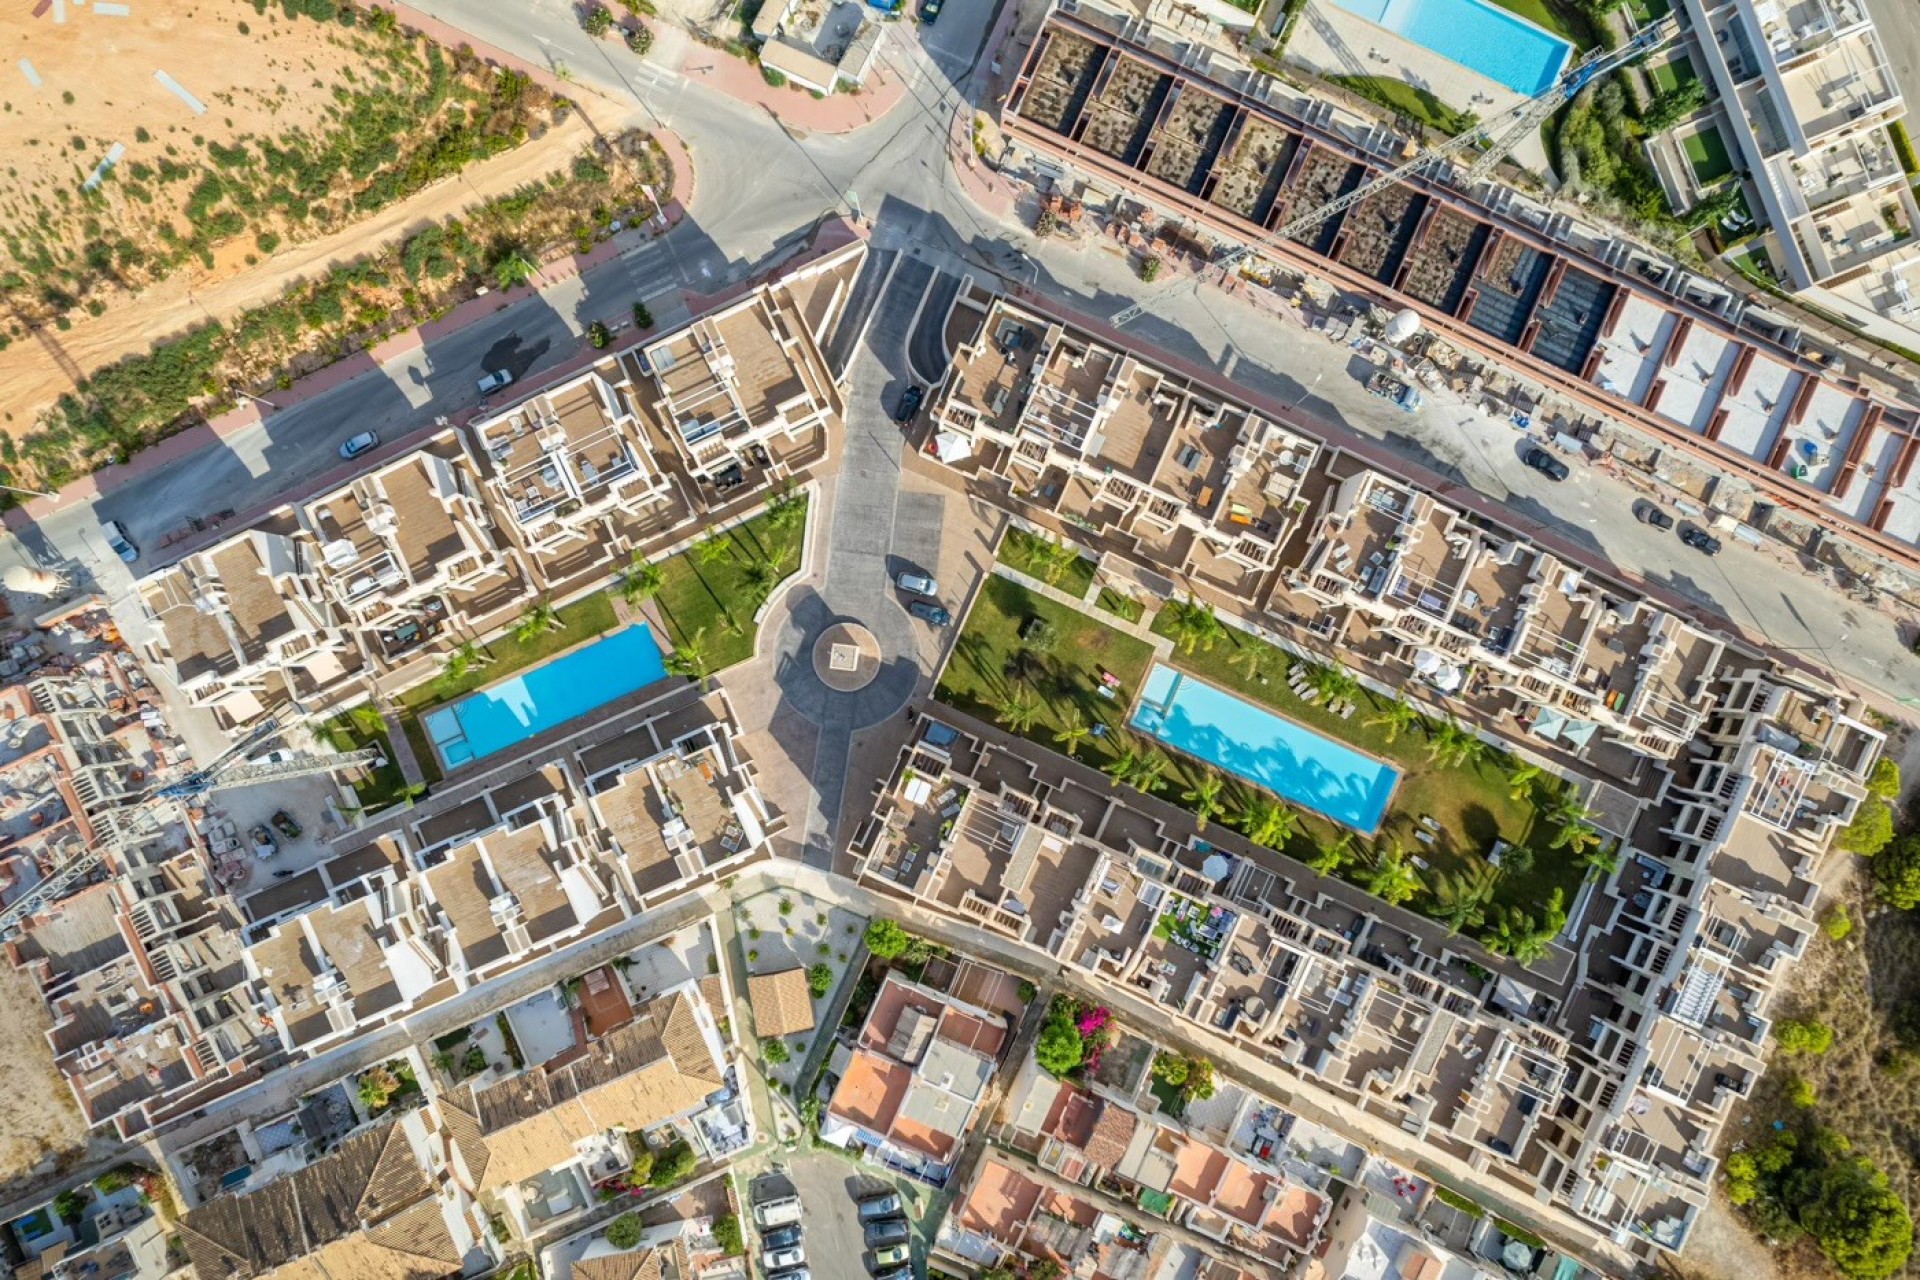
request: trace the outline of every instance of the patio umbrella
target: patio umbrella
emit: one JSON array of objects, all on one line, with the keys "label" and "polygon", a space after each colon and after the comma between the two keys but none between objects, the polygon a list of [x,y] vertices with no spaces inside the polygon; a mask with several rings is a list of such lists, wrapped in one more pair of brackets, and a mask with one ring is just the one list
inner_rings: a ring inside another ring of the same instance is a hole
[{"label": "patio umbrella", "polygon": [[1431,649],[1421,649],[1416,652],[1413,663],[1416,673],[1424,677],[1430,677],[1447,665],[1443,656]]},{"label": "patio umbrella", "polygon": [[1443,692],[1450,693],[1458,690],[1464,682],[1464,672],[1459,666],[1444,663],[1441,668],[1432,674],[1429,678],[1431,685]]},{"label": "patio umbrella", "polygon": [[1535,718],[1532,727],[1534,732],[1540,736],[1551,739],[1557,737],[1569,720],[1564,713],[1549,707],[1543,707]]},{"label": "patio umbrella", "polygon": [[1216,883],[1226,878],[1232,869],[1232,860],[1224,854],[1215,853],[1208,856],[1203,863],[1202,873],[1205,878]]},{"label": "patio umbrella", "polygon": [[943,430],[936,435],[934,442],[934,454],[942,462],[951,464],[969,457],[973,451],[970,440],[956,432]]}]

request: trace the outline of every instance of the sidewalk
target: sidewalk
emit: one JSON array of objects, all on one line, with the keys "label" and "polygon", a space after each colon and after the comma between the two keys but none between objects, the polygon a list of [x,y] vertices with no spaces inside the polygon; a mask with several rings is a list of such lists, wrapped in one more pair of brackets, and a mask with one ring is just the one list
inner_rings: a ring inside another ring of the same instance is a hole
[{"label": "sidewalk", "polygon": [[704,87],[764,111],[790,132],[840,134],[856,131],[888,114],[906,94],[905,78],[883,59],[887,42],[896,37],[884,30],[867,85],[858,91],[815,97],[810,91],[791,85],[776,87],[767,83],[757,64],[689,39],[677,72]]}]

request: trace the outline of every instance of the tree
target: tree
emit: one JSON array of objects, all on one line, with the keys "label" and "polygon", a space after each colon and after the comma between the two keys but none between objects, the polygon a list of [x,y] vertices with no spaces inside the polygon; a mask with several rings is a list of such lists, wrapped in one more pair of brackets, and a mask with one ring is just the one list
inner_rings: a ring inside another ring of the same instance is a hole
[{"label": "tree", "polygon": [[783,483],[777,495],[766,511],[769,527],[784,531],[793,528],[804,519],[807,504],[805,496],[796,489],[790,479]]},{"label": "tree", "polygon": [[1887,1176],[1863,1158],[1856,1157],[1831,1164],[1817,1175],[1801,1180],[1798,1220],[1834,1266],[1849,1280],[1882,1280],[1903,1270],[1913,1245],[1913,1224],[1903,1200],[1891,1190]]},{"label": "tree", "polygon": [[1061,726],[1054,734],[1053,741],[1063,747],[1068,756],[1077,758],[1077,748],[1091,732],[1083,714],[1077,706],[1069,704],[1060,709],[1059,718]]},{"label": "tree", "polygon": [[[596,319],[590,323],[586,335],[591,346],[597,350],[604,350],[612,341],[612,330],[602,321]],[[599,11],[605,13],[604,9]]]},{"label": "tree", "polygon": [[1854,818],[1842,831],[1836,842],[1841,849],[1862,856],[1873,856],[1881,852],[1892,841],[1894,833],[1892,811],[1888,804],[1876,798],[1870,797],[1860,803]]},{"label": "tree", "polygon": [[832,988],[834,981],[834,973],[831,967],[823,962],[810,967],[806,972],[807,983],[810,995],[816,999],[825,997]]},{"label": "tree", "polygon": [[608,1245],[619,1250],[630,1250],[639,1244],[642,1234],[642,1223],[635,1213],[623,1213],[611,1221],[605,1230],[604,1236]]},{"label": "tree", "polygon": [[791,1057],[790,1051],[783,1041],[777,1038],[764,1039],[761,1046],[762,1056],[769,1064],[778,1066],[789,1062]]},{"label": "tree", "polygon": [[1471,868],[1451,875],[1436,877],[1431,885],[1434,901],[1427,912],[1432,918],[1448,927],[1449,936],[1455,936],[1466,930],[1477,928],[1483,923],[1497,886],[1498,871],[1481,863]]},{"label": "tree", "polygon": [[1035,1043],[1035,1061],[1044,1070],[1057,1077],[1066,1075],[1081,1066],[1085,1056],[1085,1045],[1076,1025],[1074,1005],[1064,999],[1056,998],[1050,1007]]},{"label": "tree", "polygon": [[1811,1082],[1800,1076],[1792,1076],[1786,1082],[1784,1095],[1789,1104],[1799,1109],[1808,1109],[1817,1104],[1817,1091]]},{"label": "tree", "polygon": [[393,1072],[384,1066],[377,1066],[365,1072],[358,1080],[357,1089],[359,1099],[367,1112],[377,1112],[385,1109],[390,1103],[393,1095],[400,1087],[399,1081]]},{"label": "tree", "polygon": [[1580,858],[1585,850],[1600,843],[1601,837],[1597,830],[1584,822],[1570,822],[1555,829],[1548,847],[1566,850],[1573,857]]},{"label": "tree", "polygon": [[611,30],[614,21],[613,16],[604,6],[596,4],[587,10],[582,19],[583,30],[589,35],[597,39],[603,37]]},{"label": "tree", "polygon": [[1401,905],[1411,899],[1421,886],[1417,871],[1411,866],[1398,842],[1388,838],[1377,847],[1370,865],[1360,876],[1363,887],[1390,905]]},{"label": "tree", "polygon": [[1024,736],[1033,729],[1045,711],[1045,707],[1030,687],[1022,683],[1014,686],[1000,709],[999,719],[1013,732]]},{"label": "tree", "polygon": [[1034,227],[1034,233],[1037,238],[1046,238],[1060,227],[1060,219],[1057,213],[1049,208],[1042,208],[1036,216]]},{"label": "tree", "polygon": [[626,30],[625,39],[630,51],[639,56],[645,56],[654,44],[654,36],[651,30],[644,24],[637,22]]},{"label": "tree", "polygon": [[1681,220],[1688,229],[1696,229],[1723,220],[1745,209],[1745,200],[1740,183],[1736,180],[1729,180],[1726,184],[1712,191],[1686,211]]},{"label": "tree", "polygon": [[511,249],[496,262],[494,268],[496,281],[501,289],[509,289],[535,278],[538,273],[537,264],[524,252],[518,249]]},{"label": "tree", "polygon": [[1163,266],[1162,259],[1157,255],[1149,253],[1143,256],[1138,263],[1138,274],[1143,283],[1151,283],[1156,280]]},{"label": "tree", "polygon": [[657,595],[664,586],[665,574],[663,566],[642,560],[640,551],[635,549],[632,562],[622,574],[619,589],[621,596],[629,606],[637,607]]},{"label": "tree", "polygon": [[447,683],[457,683],[475,669],[486,665],[492,660],[483,653],[474,641],[468,640],[447,654],[444,660],[441,675]]},{"label": "tree", "polygon": [[715,1219],[711,1229],[714,1239],[725,1256],[734,1257],[743,1255],[745,1250],[744,1237],[740,1220],[736,1214],[728,1213]]},{"label": "tree", "polygon": [[1774,1024],[1774,1037],[1782,1051],[1793,1054],[1822,1055],[1831,1047],[1834,1036],[1833,1029],[1815,1020],[1782,1019]]},{"label": "tree", "polygon": [[756,608],[770,596],[780,577],[776,566],[766,559],[755,559],[746,568],[743,574],[743,582]]},{"label": "tree", "polygon": [[890,961],[901,955],[908,947],[912,939],[902,926],[895,921],[887,919],[877,919],[870,922],[865,932],[865,945],[872,955],[884,961]]},{"label": "tree", "polygon": [[1890,804],[1899,796],[1902,784],[1898,763],[1890,757],[1882,756],[1875,764],[1866,783],[1866,790],[1874,797]]},{"label": "tree", "polygon": [[1208,1059],[1189,1059],[1185,1094],[1190,1100],[1205,1101],[1214,1096],[1216,1089],[1213,1064]]},{"label": "tree", "polygon": [[1907,836],[1894,843],[1874,859],[1873,872],[1877,896],[1887,905],[1906,911],[1920,905],[1920,836]]},{"label": "tree", "polygon": [[1292,838],[1298,826],[1298,815],[1295,810],[1271,796],[1257,792],[1238,815],[1240,827],[1252,843],[1273,849],[1280,849]]},{"label": "tree", "polygon": [[733,545],[725,533],[715,533],[698,543],[695,548],[696,557],[702,566],[712,566],[731,558],[733,554]]},{"label": "tree", "polygon": [[1570,788],[1562,788],[1555,791],[1541,816],[1551,825],[1560,826],[1589,823],[1594,815],[1582,798]]},{"label": "tree", "polygon": [[701,627],[690,636],[683,637],[664,661],[664,668],[671,674],[698,681],[704,688],[708,672],[708,659],[704,649],[706,628]]},{"label": "tree", "polygon": [[1162,615],[1166,618],[1169,635],[1184,654],[1192,654],[1197,649],[1210,652],[1225,634],[1225,628],[1210,605],[1190,599],[1186,601],[1171,601],[1162,609]]},{"label": "tree", "polygon": [[1619,862],[1620,841],[1608,842],[1596,839],[1576,849],[1576,860],[1585,870],[1588,875],[1598,879],[1603,879],[1612,874]]},{"label": "tree", "polygon": [[1208,767],[1195,784],[1183,792],[1183,798],[1192,808],[1201,827],[1221,812],[1224,806],[1220,796],[1226,779],[1215,769]]},{"label": "tree", "polygon": [[1187,1081],[1189,1073],[1189,1060],[1178,1054],[1163,1049],[1155,1058],[1152,1068],[1154,1078],[1170,1086],[1177,1088],[1183,1086]]},{"label": "tree", "polygon": [[1478,760],[1485,752],[1485,743],[1450,715],[1446,720],[1435,726],[1427,748],[1427,760],[1449,767],[1459,767]]},{"label": "tree", "polygon": [[1307,861],[1308,867],[1318,875],[1329,877],[1337,876],[1354,861],[1354,835],[1349,831],[1342,830],[1330,841],[1324,844],[1316,844],[1314,851]]},{"label": "tree", "polygon": [[1114,755],[1102,769],[1117,785],[1126,785],[1140,767],[1144,754],[1135,743],[1130,740],[1122,743]]},{"label": "tree", "polygon": [[1402,734],[1411,730],[1421,719],[1419,713],[1410,705],[1402,701],[1395,700],[1386,704],[1375,714],[1365,719],[1363,723],[1367,728],[1382,728],[1384,741],[1389,745],[1393,745]]},{"label": "tree", "polygon": [[1315,666],[1307,678],[1307,682],[1320,696],[1322,701],[1329,704],[1357,696],[1360,687],[1356,678],[1337,662],[1328,666]]},{"label": "tree", "polygon": [[[1821,918],[1820,925],[1823,932],[1828,939],[1835,942],[1844,941],[1853,931],[1854,923],[1846,903],[1836,901]],[[1881,865],[1876,863],[1876,873]]]},{"label": "tree", "polygon": [[516,623],[514,634],[516,640],[522,644],[530,643],[542,634],[559,626],[559,616],[548,601],[542,600],[528,606]]},{"label": "tree", "polygon": [[1707,93],[1705,82],[1693,80],[1656,94],[1641,122],[1647,133],[1657,133],[1665,130],[1698,111],[1706,103]]},{"label": "tree", "polygon": [[648,1184],[656,1189],[670,1187],[683,1181],[692,1174],[697,1166],[697,1157],[685,1141],[677,1141],[656,1158]]},{"label": "tree", "polygon": [[1509,794],[1511,799],[1517,802],[1526,799],[1533,789],[1535,782],[1543,773],[1539,767],[1530,764],[1520,763],[1508,775]]},{"label": "tree", "polygon": [[1128,780],[1129,784],[1144,794],[1151,794],[1164,785],[1164,773],[1168,766],[1167,758],[1158,751],[1149,750],[1141,759],[1138,768]]},{"label": "tree", "polygon": [[1029,535],[1029,545],[1028,550],[1030,561],[1039,572],[1040,579],[1048,585],[1057,585],[1061,577],[1081,559],[1078,550],[1071,545]]},{"label": "tree", "polygon": [[635,301],[632,305],[632,314],[635,330],[644,331],[653,327],[654,321],[650,311],[643,302]]},{"label": "tree", "polygon": [[1263,672],[1267,654],[1263,646],[1252,642],[1244,642],[1236,645],[1233,653],[1229,655],[1227,661],[1230,668],[1239,672],[1250,683],[1263,683]]}]

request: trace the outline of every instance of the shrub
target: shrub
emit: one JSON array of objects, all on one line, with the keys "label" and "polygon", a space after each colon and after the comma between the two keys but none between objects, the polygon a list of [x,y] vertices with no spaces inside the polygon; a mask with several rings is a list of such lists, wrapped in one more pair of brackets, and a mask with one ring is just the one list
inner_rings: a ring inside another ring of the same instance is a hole
[{"label": "shrub", "polygon": [[630,1212],[619,1215],[609,1223],[604,1233],[607,1243],[615,1249],[628,1250],[638,1245],[642,1235],[642,1223],[636,1214]]},{"label": "shrub", "polygon": [[741,1256],[745,1252],[744,1239],[740,1219],[736,1214],[728,1213],[716,1219],[712,1227],[712,1234],[725,1255],[731,1257]]},{"label": "shrub", "polygon": [[1824,915],[1821,920],[1822,931],[1831,940],[1836,942],[1843,941],[1852,933],[1855,926],[1845,902],[1836,902]]},{"label": "shrub", "polygon": [[612,13],[603,6],[596,4],[587,10],[582,19],[582,29],[593,38],[602,38],[612,29],[614,22]]},{"label": "shrub", "polygon": [[697,1167],[697,1158],[686,1142],[680,1141],[669,1148],[655,1160],[649,1185],[657,1189],[669,1188],[687,1179]]},{"label": "shrub", "polygon": [[602,321],[596,320],[589,325],[587,332],[588,341],[594,349],[604,349],[611,343],[612,335],[610,328]]},{"label": "shrub", "polygon": [[1064,1076],[1080,1068],[1085,1058],[1085,1045],[1076,1023],[1076,1006],[1065,997],[1056,997],[1049,1008],[1035,1044],[1035,1061],[1044,1070],[1055,1076]]},{"label": "shrub", "polygon": [[1787,1053],[1819,1055],[1825,1053],[1831,1046],[1834,1034],[1831,1028],[1817,1021],[1784,1019],[1776,1023],[1774,1029],[1775,1038],[1781,1049]]},{"label": "shrub", "polygon": [[1841,833],[1836,843],[1844,850],[1862,856],[1872,856],[1881,852],[1893,839],[1893,814],[1887,803],[1871,796],[1860,804],[1855,817]]},{"label": "shrub", "polygon": [[762,1042],[762,1055],[766,1062],[772,1065],[780,1065],[788,1063],[791,1058],[791,1054],[784,1042],[778,1039],[767,1039]]},{"label": "shrub", "polygon": [[68,1224],[78,1224],[90,1197],[88,1192],[83,1188],[69,1188],[56,1195],[53,1202],[54,1212],[61,1221]]},{"label": "shrub", "polygon": [[649,310],[644,303],[637,301],[632,304],[632,315],[635,328],[643,331],[653,327],[654,320]]},{"label": "shrub", "polygon": [[626,31],[625,39],[630,51],[637,55],[644,56],[649,52],[654,42],[654,36],[650,29],[643,24],[637,23]]},{"label": "shrub", "polygon": [[1029,1004],[1038,996],[1038,987],[1030,981],[1023,979],[1018,983],[1018,992],[1020,1000],[1025,1004]]},{"label": "shrub", "polygon": [[777,88],[784,87],[788,84],[786,76],[778,70],[768,67],[763,64],[760,68],[763,79],[768,86]]},{"label": "shrub", "polygon": [[1897,121],[1888,126],[1888,132],[1892,142],[1896,156],[1904,172],[1909,176],[1920,174],[1920,158],[1916,157],[1915,151],[1910,137],[1903,122]]},{"label": "shrub", "polygon": [[807,984],[811,997],[822,998],[831,990],[834,980],[833,970],[827,964],[822,963],[814,965],[807,970]]},{"label": "shrub", "polygon": [[1785,1096],[1790,1105],[1800,1109],[1809,1109],[1817,1103],[1817,1093],[1812,1083],[1803,1077],[1796,1076],[1789,1079],[1786,1085]]},{"label": "shrub", "polygon": [[906,951],[912,940],[902,926],[893,920],[879,919],[871,922],[867,927],[865,939],[869,952],[883,961],[895,959]]},{"label": "shrub", "polygon": [[1147,255],[1141,259],[1138,265],[1139,278],[1144,282],[1151,283],[1156,280],[1162,269],[1162,260],[1156,255]]},{"label": "shrub", "polygon": [[1045,238],[1060,228],[1060,217],[1051,209],[1042,209],[1035,218],[1034,233],[1037,238]]},{"label": "shrub", "polygon": [[1879,799],[1891,803],[1899,796],[1902,785],[1900,770],[1896,761],[1883,755],[1876,763],[1866,783],[1867,792]]},{"label": "shrub", "polygon": [[1920,836],[1908,836],[1894,843],[1874,859],[1873,870],[1877,896],[1885,904],[1904,910],[1920,906]]}]

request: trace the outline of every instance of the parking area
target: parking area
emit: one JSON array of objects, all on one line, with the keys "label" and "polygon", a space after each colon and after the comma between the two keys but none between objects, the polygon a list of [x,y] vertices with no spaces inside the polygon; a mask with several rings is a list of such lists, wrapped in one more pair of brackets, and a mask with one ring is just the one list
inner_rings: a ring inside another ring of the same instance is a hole
[{"label": "parking area", "polygon": [[[803,1245],[809,1270],[817,1280],[859,1280],[874,1273],[874,1252],[866,1245],[864,1229],[858,1215],[858,1197],[889,1191],[899,1194],[914,1235],[910,1243],[914,1275],[926,1275],[926,1217],[932,1200],[929,1189],[915,1184],[900,1185],[871,1168],[854,1164],[843,1156],[802,1153],[772,1172],[751,1181],[749,1199],[755,1206],[797,1194],[802,1204]],[[757,1263],[761,1247],[757,1240],[753,1250]]]}]

